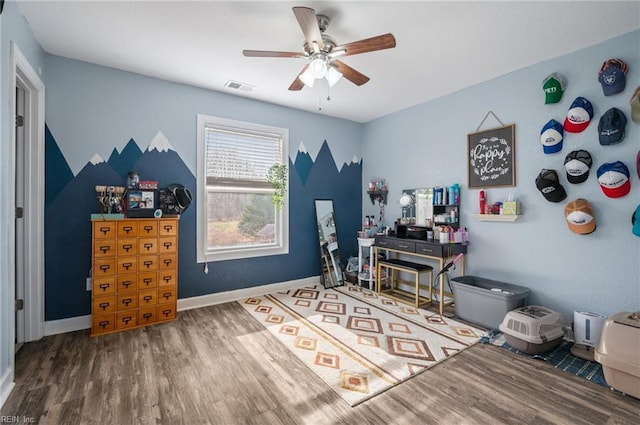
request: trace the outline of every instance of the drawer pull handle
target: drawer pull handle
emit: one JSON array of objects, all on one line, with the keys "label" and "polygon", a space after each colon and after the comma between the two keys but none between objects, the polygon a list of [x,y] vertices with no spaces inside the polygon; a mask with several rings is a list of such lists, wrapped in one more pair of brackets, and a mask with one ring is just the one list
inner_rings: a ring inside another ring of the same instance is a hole
[{"label": "drawer pull handle", "polygon": [[153,296],[148,295],[143,297],[143,300],[148,303],[153,299]]},{"label": "drawer pull handle", "polygon": [[153,261],[151,260],[147,260],[143,262],[144,266],[146,266],[148,269],[153,263]]},{"label": "drawer pull handle", "polygon": [[164,242],[163,244],[164,246],[167,250],[170,249],[173,244],[171,243],[173,242]]},{"label": "drawer pull handle", "polygon": [[144,231],[147,231],[145,232],[149,233],[153,230],[153,226],[151,226],[147,225],[143,227]]},{"label": "drawer pull handle", "polygon": [[131,267],[132,267],[133,264],[131,263],[123,263],[123,267],[127,270]]},{"label": "drawer pull handle", "polygon": [[153,247],[153,243],[145,243],[144,246],[144,248],[148,249],[146,250],[148,251]]},{"label": "drawer pull handle", "polygon": [[128,233],[133,231],[133,227],[131,226],[125,226],[122,228],[125,233],[128,234]]},{"label": "drawer pull handle", "polygon": [[168,267],[172,262],[172,260],[170,259],[164,259],[163,262],[165,265],[166,266]]},{"label": "drawer pull handle", "polygon": [[110,250],[110,246],[101,246],[100,248],[100,252],[101,250],[103,254],[105,254]]},{"label": "drawer pull handle", "polygon": [[168,309],[165,310],[163,310],[162,313],[164,316],[169,316],[171,314],[172,310]]},{"label": "drawer pull handle", "polygon": [[128,306],[132,301],[132,299],[130,298],[124,298],[122,301],[122,303],[126,306]]},{"label": "drawer pull handle", "polygon": [[173,229],[173,225],[164,225],[164,228],[165,232],[169,233]]},{"label": "drawer pull handle", "polygon": [[128,324],[132,319],[132,317],[130,316],[124,316],[126,317],[122,317],[122,321],[126,324]]},{"label": "drawer pull handle", "polygon": [[106,310],[109,307],[110,303],[108,302],[102,302],[104,303],[100,303],[99,306],[102,310]]},{"label": "drawer pull handle", "polygon": [[167,300],[171,298],[172,297],[172,293],[170,292],[166,292],[162,294],[163,298],[165,298]]},{"label": "drawer pull handle", "polygon": [[100,227],[99,231],[105,235],[111,231],[111,228],[109,227]]},{"label": "drawer pull handle", "polygon": [[110,324],[110,321],[100,321],[99,324],[100,327],[104,329],[105,328]]},{"label": "drawer pull handle", "polygon": [[143,316],[143,317],[145,320],[149,320],[153,315],[152,313],[145,313]]},{"label": "drawer pull handle", "polygon": [[128,288],[132,283],[132,281],[124,281],[122,282],[122,286],[124,286],[127,290]]},{"label": "drawer pull handle", "polygon": [[143,278],[143,282],[145,285],[149,285],[152,281],[154,279],[150,278],[145,278],[144,280]]},{"label": "drawer pull handle", "polygon": [[165,275],[167,276],[163,276],[163,279],[167,284],[170,280],[171,282],[172,277],[171,275]]},{"label": "drawer pull handle", "polygon": [[99,287],[101,289],[104,291],[106,291],[110,286],[110,284],[106,283],[102,283],[104,284],[100,284]]},{"label": "drawer pull handle", "polygon": [[126,244],[122,246],[125,251],[127,252],[132,249],[132,245],[130,244]]},{"label": "drawer pull handle", "polygon": [[99,269],[105,273],[110,269],[110,265],[101,265]]},{"label": "drawer pull handle", "polygon": [[409,246],[407,245],[399,244],[398,246],[401,248],[407,249]]}]

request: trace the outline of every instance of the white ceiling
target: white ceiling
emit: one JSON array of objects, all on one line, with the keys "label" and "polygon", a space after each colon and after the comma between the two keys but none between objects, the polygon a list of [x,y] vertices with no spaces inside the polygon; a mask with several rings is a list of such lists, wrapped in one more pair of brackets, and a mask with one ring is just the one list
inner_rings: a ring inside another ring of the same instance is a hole
[{"label": "white ceiling", "polygon": [[[159,78],[360,122],[365,122],[433,99],[534,64],[640,28],[640,2],[603,1],[534,2],[384,1],[321,2],[315,1],[92,1],[28,1],[18,1],[18,9],[25,17],[40,45],[48,53]],[[242,56],[242,49],[290,51],[302,51],[303,35],[292,11],[293,5],[310,7],[332,18],[327,33],[343,44],[390,32],[397,40],[397,48],[341,58],[345,62],[372,79],[359,88],[343,78],[332,88],[327,102],[327,85],[293,92],[287,89],[306,62],[301,58],[250,58]],[[224,86],[230,79],[255,87],[251,92],[229,89]]]}]

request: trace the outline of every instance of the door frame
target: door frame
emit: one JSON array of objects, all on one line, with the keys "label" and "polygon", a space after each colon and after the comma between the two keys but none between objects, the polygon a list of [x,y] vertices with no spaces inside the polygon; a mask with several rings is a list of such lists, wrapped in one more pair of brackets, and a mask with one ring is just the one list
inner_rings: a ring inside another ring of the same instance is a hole
[{"label": "door frame", "polygon": [[[45,181],[44,176],[45,136],[44,131],[45,87],[43,82],[15,43],[11,41],[10,54],[9,80],[11,89],[10,102],[11,117],[9,123],[15,123],[16,89],[18,82],[25,89],[24,156],[25,185],[24,204],[24,254],[25,258],[24,277],[25,282],[24,293],[24,338],[25,342],[41,339],[44,332],[44,213]],[[15,217],[15,189],[16,133],[12,127],[11,134],[11,154],[9,176],[9,202],[13,207],[9,209],[11,216]],[[15,271],[12,266],[9,275],[9,301],[11,305],[10,322],[10,331],[12,335],[15,331],[14,301],[15,297]],[[12,224],[9,237],[9,264],[14,266],[16,260],[15,243],[15,225]],[[10,344],[13,350],[14,334]]]}]

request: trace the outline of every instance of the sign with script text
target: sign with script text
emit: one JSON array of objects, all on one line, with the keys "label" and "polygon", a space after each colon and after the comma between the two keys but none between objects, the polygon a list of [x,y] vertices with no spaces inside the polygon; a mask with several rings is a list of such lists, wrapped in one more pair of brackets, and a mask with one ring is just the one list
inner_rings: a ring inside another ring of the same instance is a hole
[{"label": "sign with script text", "polygon": [[515,124],[468,134],[468,188],[483,188],[501,186],[515,186]]}]

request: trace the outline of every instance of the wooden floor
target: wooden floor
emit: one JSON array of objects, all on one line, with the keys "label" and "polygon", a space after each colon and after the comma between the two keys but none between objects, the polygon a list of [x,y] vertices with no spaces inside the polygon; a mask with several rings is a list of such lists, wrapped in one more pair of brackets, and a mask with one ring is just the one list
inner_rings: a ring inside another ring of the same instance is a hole
[{"label": "wooden floor", "polygon": [[495,346],[478,344],[380,395],[353,408],[348,405],[252,318],[236,302],[181,312],[175,322],[94,338],[82,331],[47,337],[40,341],[24,344],[16,359],[16,386],[0,413],[0,418],[18,415],[23,423],[62,425],[85,424],[107,425],[184,424],[260,425],[289,424],[373,425],[378,424],[611,424],[640,424],[640,401],[558,370],[539,360],[531,360]]}]

